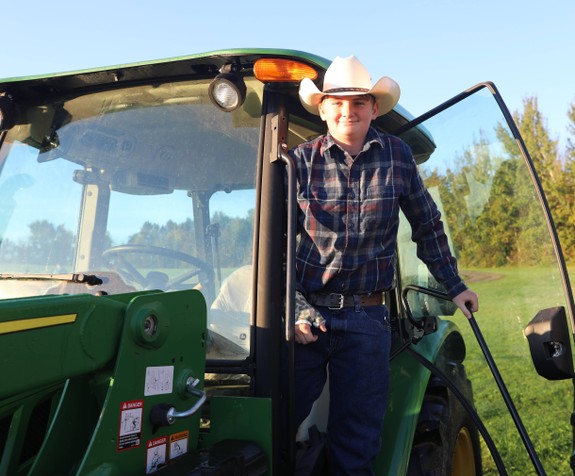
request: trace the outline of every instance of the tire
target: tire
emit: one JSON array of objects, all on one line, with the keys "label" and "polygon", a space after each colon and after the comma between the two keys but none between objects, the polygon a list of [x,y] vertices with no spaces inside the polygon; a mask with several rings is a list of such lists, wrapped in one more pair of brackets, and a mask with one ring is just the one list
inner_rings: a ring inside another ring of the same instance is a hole
[{"label": "tire", "polygon": [[425,395],[417,425],[407,473],[408,476],[478,476],[482,475],[480,446],[478,432],[472,420],[456,397],[436,378],[432,376]]}]

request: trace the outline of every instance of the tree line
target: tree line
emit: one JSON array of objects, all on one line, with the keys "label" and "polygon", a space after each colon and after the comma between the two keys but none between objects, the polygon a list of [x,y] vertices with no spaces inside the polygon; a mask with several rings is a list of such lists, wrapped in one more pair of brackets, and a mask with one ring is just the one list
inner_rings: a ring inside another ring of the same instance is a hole
[{"label": "tree line", "polygon": [[[75,253],[76,238],[73,232],[62,225],[57,225],[45,220],[38,220],[29,224],[29,236],[25,239],[17,241],[7,239],[1,240],[0,255],[0,262],[4,264],[14,264],[23,272],[38,272],[49,273],[68,272],[72,270]],[[254,214],[252,209],[245,218],[231,217],[221,212],[215,213],[212,217],[212,223],[217,224],[218,230],[217,236],[207,237],[211,242],[214,258],[224,267],[234,268],[249,263],[251,259],[252,249],[253,220]],[[144,223],[139,231],[128,238],[125,243],[115,243],[108,234],[104,239],[103,250],[122,244],[147,245],[171,249],[196,257],[203,256],[197,249],[193,219],[189,219],[179,223],[170,220],[164,224],[148,221]],[[145,253],[130,255],[130,262],[135,266],[144,268],[185,267],[190,265],[168,257]],[[102,262],[93,266],[103,266]]]},{"label": "tree line", "polygon": [[[438,187],[445,212],[445,220],[448,224],[462,266],[495,267],[510,265],[534,265],[548,262],[553,259],[554,250],[548,238],[548,225],[540,211],[538,203],[539,199],[532,185],[532,178],[523,163],[524,159],[513,137],[502,124],[496,128],[496,136],[504,148],[498,157],[490,149],[487,139],[481,137],[464,152],[453,168],[442,172],[435,170],[426,177],[427,183]],[[513,117],[528,150],[546,197],[566,260],[569,264],[575,261],[575,120],[575,105],[571,106],[568,116],[570,121],[569,130],[572,136],[567,142],[566,151],[560,151],[558,139],[553,138],[539,109],[536,96],[523,100],[523,111],[514,113]],[[470,176],[489,180],[489,194],[476,217],[463,213],[470,195],[469,184]]]}]

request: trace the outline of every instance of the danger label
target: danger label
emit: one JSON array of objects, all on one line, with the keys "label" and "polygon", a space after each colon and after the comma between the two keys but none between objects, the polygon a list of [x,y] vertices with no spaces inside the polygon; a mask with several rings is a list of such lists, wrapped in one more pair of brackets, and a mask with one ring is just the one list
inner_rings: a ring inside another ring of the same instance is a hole
[{"label": "danger label", "polygon": [[146,474],[150,474],[155,472],[162,468],[166,463],[166,459],[168,439],[165,435],[148,441],[146,445]]},{"label": "danger label", "polygon": [[188,450],[189,431],[184,431],[170,435],[170,460],[178,457],[184,455]]},{"label": "danger label", "polygon": [[121,402],[120,409],[119,434],[117,448],[119,450],[123,450],[140,446],[142,434],[142,424],[143,408],[144,404],[143,400],[134,400],[130,401]]}]

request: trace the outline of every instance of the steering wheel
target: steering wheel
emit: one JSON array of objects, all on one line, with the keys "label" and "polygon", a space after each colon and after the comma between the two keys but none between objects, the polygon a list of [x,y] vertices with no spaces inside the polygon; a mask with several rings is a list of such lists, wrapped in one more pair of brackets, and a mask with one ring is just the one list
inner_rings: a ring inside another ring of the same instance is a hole
[{"label": "steering wheel", "polygon": [[[213,283],[215,274],[212,266],[206,262],[194,256],[176,250],[148,245],[127,244],[108,248],[101,254],[105,264],[111,268],[115,268],[128,279],[139,284],[144,289],[160,288],[161,289],[175,289],[187,280],[197,275],[199,282],[208,283]],[[189,264],[194,268],[170,279],[168,275],[160,271],[150,271],[144,276],[126,257],[130,254],[142,254],[160,256],[175,259]],[[203,274],[206,278],[201,280],[199,276]]]}]

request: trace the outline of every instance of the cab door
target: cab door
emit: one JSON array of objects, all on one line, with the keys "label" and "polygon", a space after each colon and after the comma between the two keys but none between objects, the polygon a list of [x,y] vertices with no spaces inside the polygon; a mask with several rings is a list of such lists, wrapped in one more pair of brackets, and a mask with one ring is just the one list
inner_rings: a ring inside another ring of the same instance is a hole
[{"label": "cab door", "polygon": [[[568,372],[551,382],[540,375],[531,358],[526,329],[532,329],[531,321],[542,313],[563,311],[568,328],[563,357],[572,362],[569,347],[573,331],[573,297],[566,266],[549,207],[533,161],[508,110],[494,85],[487,82],[472,88],[393,132],[410,144],[416,156],[422,138],[414,127],[423,128],[436,150],[419,163],[420,171],[429,190],[439,206],[461,273],[469,287],[480,295],[480,310],[475,317],[538,458],[548,474],[571,474],[570,463],[573,428],[569,425],[573,403],[573,383]],[[454,309],[427,295],[415,293],[410,298],[416,319],[430,313],[456,322],[464,337],[467,351],[465,362],[467,374],[472,382],[477,410],[510,474],[533,474],[537,465],[527,447],[485,359],[483,350],[465,317]],[[404,219],[399,238],[401,281],[403,287],[410,284],[431,288],[437,287],[427,270],[417,259],[407,223]],[[483,474],[499,474],[490,451],[483,451]]]}]

